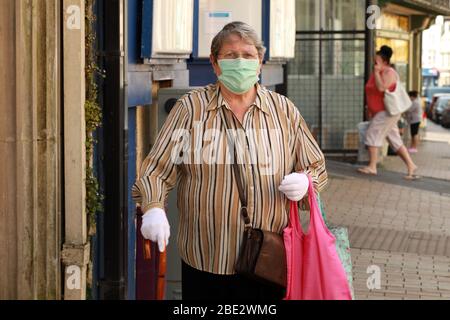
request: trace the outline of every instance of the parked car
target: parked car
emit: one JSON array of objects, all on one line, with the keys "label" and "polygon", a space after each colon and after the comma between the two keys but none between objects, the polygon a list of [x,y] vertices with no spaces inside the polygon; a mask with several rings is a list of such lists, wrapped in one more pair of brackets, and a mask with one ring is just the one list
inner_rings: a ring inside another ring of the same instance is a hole
[{"label": "parked car", "polygon": [[[433,97],[437,94],[445,94],[450,95],[450,87],[448,86],[444,86],[440,87],[427,87],[424,91],[423,98],[425,101],[425,108],[426,110],[430,109],[431,104],[433,100]],[[431,113],[427,113],[427,117],[431,119],[433,118],[429,116],[433,115]]]},{"label": "parked car", "polygon": [[436,105],[433,110],[433,116],[432,120],[439,124],[441,121],[441,119],[443,111],[447,109],[449,105],[450,100],[450,96],[444,96],[437,99]]},{"label": "parked car", "polygon": [[441,125],[446,128],[450,128],[450,107],[446,109],[445,109],[442,114],[441,121]]},{"label": "parked car", "polygon": [[425,89],[423,96],[425,98],[430,102],[431,102],[431,100],[435,94],[444,93],[450,94],[450,86],[444,86],[440,87],[429,87]]},{"label": "parked car", "polygon": [[449,96],[450,98],[450,93],[437,93],[439,94],[434,94],[432,98],[431,103],[427,104],[426,105],[425,109],[426,115],[428,119],[433,119],[433,111],[436,105],[437,100],[441,97]]}]

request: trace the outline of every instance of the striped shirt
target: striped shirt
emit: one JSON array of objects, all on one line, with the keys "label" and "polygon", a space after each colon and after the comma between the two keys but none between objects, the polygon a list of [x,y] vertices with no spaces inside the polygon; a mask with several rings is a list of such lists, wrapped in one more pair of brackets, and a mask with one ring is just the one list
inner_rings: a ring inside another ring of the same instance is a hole
[{"label": "striped shirt", "polygon": [[[152,149],[142,164],[139,176],[133,188],[133,199],[142,206],[143,212],[155,207],[165,209],[165,202],[169,191],[178,185],[177,202],[180,219],[177,242],[181,258],[189,265],[199,270],[217,274],[235,274],[234,266],[239,252],[245,225],[240,212],[241,206],[237,187],[231,166],[235,148],[248,203],[248,213],[254,228],[281,233],[288,223],[289,201],[278,189],[284,177],[294,172],[306,172],[312,176],[316,192],[321,192],[327,181],[324,157],[300,113],[290,100],[257,84],[256,100],[247,111],[241,124],[222,95],[218,83],[192,91],[181,98],[174,106],[160,132]],[[227,143],[227,135],[232,138],[234,145]]]}]

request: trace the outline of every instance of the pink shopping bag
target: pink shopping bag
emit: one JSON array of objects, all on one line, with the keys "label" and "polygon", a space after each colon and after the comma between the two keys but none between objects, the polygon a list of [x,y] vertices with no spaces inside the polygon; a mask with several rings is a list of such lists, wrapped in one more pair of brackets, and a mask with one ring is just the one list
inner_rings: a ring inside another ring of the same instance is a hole
[{"label": "pink shopping bag", "polygon": [[286,252],[287,264],[287,288],[285,300],[352,300],[351,293],[345,271],[337,253],[335,245],[335,238],[325,225],[318,204],[314,190],[311,177],[309,175],[309,187],[310,223],[308,232],[304,235],[300,222],[298,211],[298,204],[295,202],[291,202],[290,209],[290,219],[289,226],[285,228],[283,234]]}]

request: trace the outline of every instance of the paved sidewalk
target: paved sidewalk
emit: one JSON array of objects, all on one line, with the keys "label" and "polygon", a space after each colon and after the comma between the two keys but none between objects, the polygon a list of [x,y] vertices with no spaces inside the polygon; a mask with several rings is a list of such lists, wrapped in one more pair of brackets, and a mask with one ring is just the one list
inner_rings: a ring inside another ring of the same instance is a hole
[{"label": "paved sidewalk", "polygon": [[[356,249],[352,249],[353,270],[355,293],[356,299],[361,300],[404,300],[412,299],[416,300],[421,299],[446,300],[450,299],[450,258],[442,256],[431,256],[415,254],[372,250]],[[367,266],[375,265],[381,268],[381,278],[380,289],[369,290],[367,287],[367,280],[370,274],[367,274]]]},{"label": "paved sidewalk", "polygon": [[[419,167],[418,174],[422,176],[448,180],[450,181],[450,130],[441,127],[435,124],[431,121],[428,121],[427,126],[423,135],[424,137],[419,148],[419,153],[411,155],[413,160]],[[396,156],[389,156],[383,161],[382,166],[385,170],[406,173],[406,168],[401,159]]]},{"label": "paved sidewalk", "polygon": [[[377,177],[369,177],[355,173],[356,166],[328,161],[330,183],[322,195],[328,220],[333,224],[348,226],[353,263],[355,294],[357,299],[450,299],[450,130],[446,130],[429,123],[427,132],[418,153],[413,157],[421,168],[420,174],[425,177],[420,181],[407,181],[403,179],[404,166],[398,157],[390,157],[383,164]],[[370,276],[367,272],[367,268],[373,265],[379,266],[381,273],[381,289],[368,290],[367,281]]]}]

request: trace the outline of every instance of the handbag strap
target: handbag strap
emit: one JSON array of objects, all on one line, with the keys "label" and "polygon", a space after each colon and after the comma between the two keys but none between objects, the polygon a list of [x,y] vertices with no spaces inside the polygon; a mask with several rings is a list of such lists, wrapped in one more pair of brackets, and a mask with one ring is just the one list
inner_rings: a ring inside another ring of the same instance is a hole
[{"label": "handbag strap", "polygon": [[236,162],[237,157],[236,159],[237,153],[236,155],[236,150],[234,147],[234,160],[232,165],[233,167],[233,171],[235,179],[237,184],[239,196],[241,203],[241,214],[244,220],[245,226],[246,229],[252,227],[250,219],[248,215],[247,204],[247,199],[245,195],[244,189],[243,187],[238,164]]},{"label": "handbag strap", "polygon": [[[236,161],[237,160],[236,143],[234,143],[233,152],[234,152],[232,165],[234,178],[235,178],[238,190],[240,200],[241,204],[241,208],[240,212],[244,220],[246,230],[252,228],[252,224],[248,215],[247,204],[247,198],[244,189],[241,177],[239,166]],[[222,120],[225,125],[225,128],[228,129],[229,127],[226,117],[223,112],[223,107],[220,112]],[[230,151],[232,147],[231,134],[229,135],[226,131],[227,141]]]},{"label": "handbag strap", "polygon": [[396,80],[394,84],[395,84],[395,89],[394,91],[390,91],[389,88],[386,90],[388,93],[392,93],[399,90],[396,89],[398,89],[398,85],[401,81],[399,73],[395,70],[396,69],[391,68],[395,75]]}]

